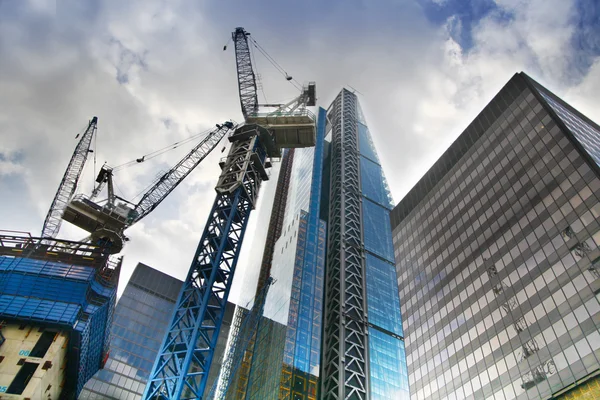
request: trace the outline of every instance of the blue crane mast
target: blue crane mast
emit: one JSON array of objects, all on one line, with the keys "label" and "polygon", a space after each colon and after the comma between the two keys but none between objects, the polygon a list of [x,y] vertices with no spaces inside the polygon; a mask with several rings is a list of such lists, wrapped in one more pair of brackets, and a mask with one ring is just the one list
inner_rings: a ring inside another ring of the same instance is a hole
[{"label": "blue crane mast", "polygon": [[[315,105],[315,84],[311,83],[303,89],[299,97],[289,103],[274,105],[277,109],[271,112],[259,113],[255,75],[252,66],[248,39],[249,33],[242,28],[236,28],[232,35],[235,48],[239,93],[245,124],[237,127],[229,139],[232,144],[227,157],[219,163],[222,169],[216,188],[216,197],[185,281],[180,293],[167,331],[154,364],[143,396],[143,400],[156,399],[165,400],[202,399],[206,388],[210,369],[245,232],[251,211],[255,206],[261,183],[268,179],[267,169],[271,166],[271,159],[281,157],[281,148],[315,146],[315,117],[305,106]],[[286,73],[286,80],[292,80]]]}]

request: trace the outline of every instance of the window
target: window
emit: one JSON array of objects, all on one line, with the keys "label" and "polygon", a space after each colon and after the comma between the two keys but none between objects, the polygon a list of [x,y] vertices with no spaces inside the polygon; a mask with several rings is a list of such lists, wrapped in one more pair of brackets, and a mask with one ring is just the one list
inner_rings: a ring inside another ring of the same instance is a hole
[{"label": "window", "polygon": [[29,382],[33,376],[39,364],[33,363],[25,362],[21,367],[19,371],[8,388],[6,393],[11,394],[22,394],[26,387]]},{"label": "window", "polygon": [[57,333],[49,331],[44,331],[38,340],[36,344],[29,355],[30,357],[43,358],[51,345],[52,344]]}]

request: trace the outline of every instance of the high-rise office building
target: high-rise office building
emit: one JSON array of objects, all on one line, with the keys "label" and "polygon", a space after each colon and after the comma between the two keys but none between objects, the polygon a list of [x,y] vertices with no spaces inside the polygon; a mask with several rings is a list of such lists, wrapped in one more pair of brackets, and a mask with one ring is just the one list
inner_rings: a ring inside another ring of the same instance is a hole
[{"label": "high-rise office building", "polygon": [[344,89],[338,95],[329,108],[327,113],[331,135],[329,165],[327,257],[325,286],[321,399],[408,399],[408,383],[405,360],[403,335],[389,216],[392,200],[360,106],[356,95]]},{"label": "high-rise office building", "polygon": [[[123,400],[136,400],[141,399],[152,366],[165,332],[178,295],[183,282],[139,262],[115,308],[110,352],[103,369],[99,371],[86,384],[79,397],[80,400],[102,400],[106,399]],[[228,303],[226,314],[214,359],[219,361],[222,357],[234,307],[232,303]],[[211,384],[218,373],[219,365],[215,362],[215,368],[211,372]]]},{"label": "high-rise office building", "polygon": [[405,339],[411,392],[413,399],[547,399],[599,373],[600,362],[600,304],[598,300],[600,285],[600,128],[522,72],[511,79],[396,207],[391,214],[396,262],[405,326]]},{"label": "high-rise office building", "polygon": [[263,268],[268,267],[275,282],[270,289],[265,302],[264,313],[257,330],[245,398],[277,399],[281,398],[296,399],[316,399],[318,389],[320,358],[325,243],[326,237],[325,224],[319,217],[320,211],[326,113],[324,109],[319,110],[316,144],[314,148],[304,148],[286,152],[277,189],[276,199],[285,199],[284,203],[276,201],[273,210],[285,209],[272,215],[273,229],[278,229],[279,235],[273,245],[266,243],[265,254],[272,253],[272,261],[263,264]]},{"label": "high-rise office building", "polygon": [[116,296],[116,288],[122,260],[111,261],[103,248],[88,244],[61,240],[35,238],[22,233],[2,231],[0,235],[0,397],[10,399],[75,399],[85,383],[103,364],[107,356],[110,339],[110,327]]},{"label": "high-rise office building", "polygon": [[408,399],[408,379],[405,362],[402,327],[389,217],[392,204],[382,171],[356,96],[344,88],[327,111],[319,109],[315,147],[288,151],[284,156],[272,215],[262,268],[260,283],[270,274],[275,280],[269,291],[252,351],[252,360],[245,390],[237,390],[235,398],[258,399]]}]

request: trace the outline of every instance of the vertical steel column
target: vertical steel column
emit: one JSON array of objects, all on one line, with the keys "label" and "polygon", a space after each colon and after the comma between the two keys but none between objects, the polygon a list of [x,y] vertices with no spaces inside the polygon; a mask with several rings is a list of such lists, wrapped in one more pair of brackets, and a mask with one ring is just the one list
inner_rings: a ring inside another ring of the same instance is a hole
[{"label": "vertical steel column", "polygon": [[364,250],[362,245],[360,175],[358,148],[357,111],[356,96],[343,89],[328,112],[332,129],[332,148],[328,248],[327,254],[324,335],[322,387],[321,394],[324,399],[368,399],[368,347],[365,315],[364,274]]},{"label": "vertical steel column", "polygon": [[250,212],[254,206],[261,182],[267,178],[265,170],[266,151],[258,137],[258,131],[246,130],[236,141],[236,134],[232,138],[233,144],[226,160],[223,164],[223,171],[216,188],[218,193],[188,274],[179,296],[170,325],[161,346],[142,399],[201,399],[204,392],[226,305]]}]

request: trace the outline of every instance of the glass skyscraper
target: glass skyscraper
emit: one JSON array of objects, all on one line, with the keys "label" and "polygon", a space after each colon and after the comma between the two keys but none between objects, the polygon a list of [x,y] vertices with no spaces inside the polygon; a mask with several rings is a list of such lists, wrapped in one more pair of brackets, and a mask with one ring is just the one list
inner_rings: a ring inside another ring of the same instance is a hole
[{"label": "glass skyscraper", "polygon": [[598,375],[600,364],[600,270],[600,128],[522,72],[511,79],[407,195],[392,211],[395,256],[405,325],[406,350],[412,399],[554,399],[573,386]]},{"label": "glass skyscraper", "polygon": [[287,151],[283,159],[259,282],[264,282],[269,272],[275,281],[268,293],[263,316],[256,334],[249,371],[246,388],[238,388],[233,398],[256,399],[408,399],[408,377],[405,361],[402,326],[389,218],[392,203],[382,171],[356,96],[344,88],[327,111],[319,109],[316,147]]},{"label": "glass skyscraper", "polygon": [[84,400],[107,399],[131,400],[140,399],[164,334],[182,282],[139,262],[117,304],[113,318],[112,339],[109,357],[103,369],[97,372],[95,376],[87,382],[78,399]]},{"label": "glass skyscraper", "polygon": [[[139,262],[136,267],[115,309],[112,328],[112,339],[109,356],[103,368],[96,373],[86,384],[79,397],[80,400],[98,400],[102,399],[131,400],[141,399],[149,374],[165,332],[180,289],[183,282]],[[215,357],[218,361],[223,353],[234,306],[229,303]],[[218,364],[211,374],[213,381],[218,373]]]},{"label": "glass skyscraper", "polygon": [[281,223],[281,234],[274,244],[270,273],[275,282],[270,288],[265,304],[263,317],[258,328],[246,394],[246,399],[317,399],[320,359],[323,288],[326,237],[325,224],[319,217],[320,209],[326,111],[320,108],[318,119],[317,142],[314,148],[295,149],[284,156],[294,158],[288,176],[284,181],[286,188],[279,184],[278,191],[286,191],[285,211]]},{"label": "glass skyscraper", "polygon": [[329,160],[328,205],[327,224],[328,228],[324,316],[321,399],[408,399],[409,395],[403,335],[389,216],[392,205],[391,196],[356,95],[344,88],[328,109],[328,129],[331,135]]}]

